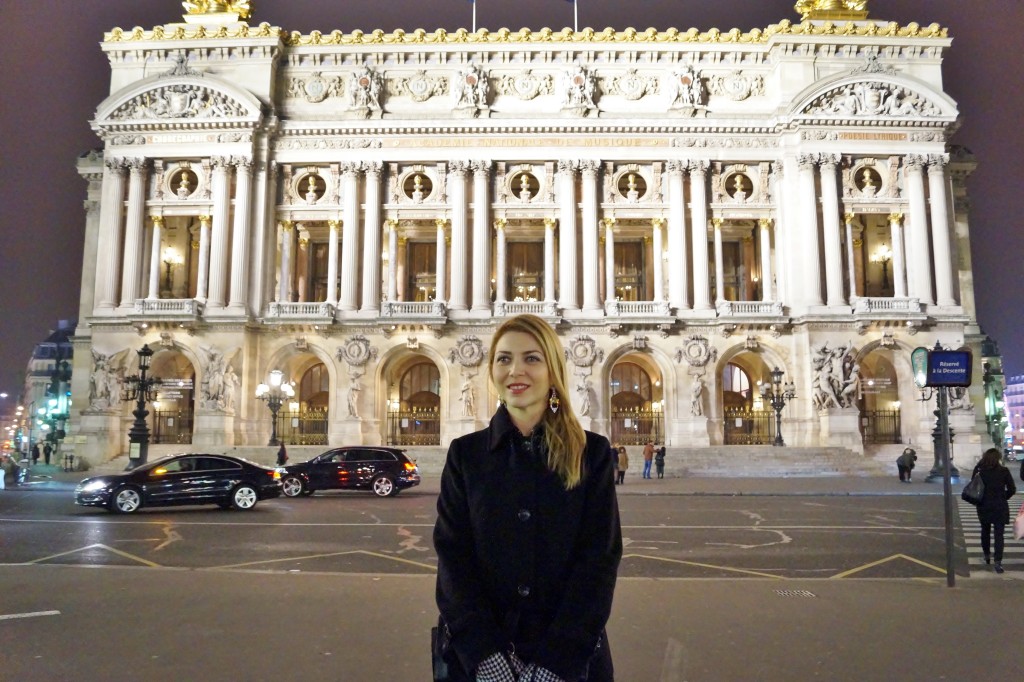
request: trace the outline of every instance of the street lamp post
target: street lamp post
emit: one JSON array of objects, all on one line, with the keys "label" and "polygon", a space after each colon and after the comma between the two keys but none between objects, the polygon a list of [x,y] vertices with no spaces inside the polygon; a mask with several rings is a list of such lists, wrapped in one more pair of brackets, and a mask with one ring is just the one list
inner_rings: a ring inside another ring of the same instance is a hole
[{"label": "street lamp post", "polygon": [[268,382],[259,384],[256,390],[256,398],[265,402],[272,413],[272,432],[269,445],[279,445],[277,430],[277,414],[285,399],[294,396],[294,390],[291,385],[283,381],[283,371],[275,369],[269,373]]},{"label": "street lamp post", "polygon": [[762,383],[760,389],[762,397],[771,406],[775,413],[776,425],[776,435],[772,446],[785,446],[781,433],[782,411],[787,402],[795,398],[795,385],[791,382],[783,383],[784,372],[776,366],[770,374],[771,386]]},{"label": "street lamp post", "polygon": [[147,344],[137,351],[139,362],[139,373],[125,378],[121,398],[124,402],[136,402],[136,407],[132,413],[135,419],[129,433],[129,468],[133,468],[146,462],[149,442],[149,429],[146,420],[148,413],[145,402],[156,400],[156,388],[161,385],[162,380],[158,378],[147,376],[153,351]]}]

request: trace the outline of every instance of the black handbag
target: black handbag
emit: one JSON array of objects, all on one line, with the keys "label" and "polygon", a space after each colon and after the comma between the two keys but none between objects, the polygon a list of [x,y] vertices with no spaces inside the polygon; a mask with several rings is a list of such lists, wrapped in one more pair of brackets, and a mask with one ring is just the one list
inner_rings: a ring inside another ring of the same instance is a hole
[{"label": "black handbag", "polygon": [[973,505],[979,506],[984,496],[985,487],[980,472],[974,475],[971,480],[963,489],[960,497],[965,501]]},{"label": "black handbag", "polygon": [[439,617],[437,626],[431,628],[431,650],[433,677],[434,682],[448,682],[451,680],[448,663],[445,659],[445,656],[448,651],[450,643],[450,632],[445,622]]}]

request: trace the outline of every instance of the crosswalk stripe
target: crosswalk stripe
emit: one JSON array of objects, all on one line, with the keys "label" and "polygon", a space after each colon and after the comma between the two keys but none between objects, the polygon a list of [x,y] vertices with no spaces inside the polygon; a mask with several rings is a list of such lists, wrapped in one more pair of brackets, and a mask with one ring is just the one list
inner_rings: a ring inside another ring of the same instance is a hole
[{"label": "crosswalk stripe", "polygon": [[[956,501],[960,519],[962,532],[968,557],[968,569],[973,573],[985,573],[992,572],[992,566],[984,563],[984,556],[981,546],[981,526],[974,506],[961,499]],[[1010,511],[1010,522],[1006,527],[1004,533],[1004,548],[1002,564],[1007,575],[1024,576],[1024,541],[1018,541],[1013,536],[1013,521],[1024,502],[1024,496],[1016,496],[1009,501]]]}]

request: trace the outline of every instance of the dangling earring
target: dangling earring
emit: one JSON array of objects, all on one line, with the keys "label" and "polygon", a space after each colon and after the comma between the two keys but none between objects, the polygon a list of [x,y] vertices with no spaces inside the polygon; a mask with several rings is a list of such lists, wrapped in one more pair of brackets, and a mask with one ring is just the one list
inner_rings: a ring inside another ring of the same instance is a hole
[{"label": "dangling earring", "polygon": [[550,390],[549,400],[548,401],[550,410],[554,414],[556,414],[560,406],[560,399],[556,392],[553,386]]}]

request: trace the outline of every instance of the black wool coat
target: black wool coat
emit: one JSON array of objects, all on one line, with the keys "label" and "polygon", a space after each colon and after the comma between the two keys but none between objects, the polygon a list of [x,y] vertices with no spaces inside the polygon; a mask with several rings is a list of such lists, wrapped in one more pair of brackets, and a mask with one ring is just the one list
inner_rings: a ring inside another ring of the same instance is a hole
[{"label": "black wool coat", "polygon": [[1006,467],[1001,466],[982,468],[975,466],[972,476],[980,473],[985,487],[983,499],[977,507],[977,513],[980,522],[994,524],[1009,524],[1010,518],[1008,499],[1016,493],[1016,487],[1010,472]]},{"label": "black wool coat", "polygon": [[[482,660],[496,652],[514,651],[520,659],[540,665],[567,680],[580,680],[601,639],[610,611],[623,546],[613,477],[614,459],[607,438],[587,431],[581,484],[567,492],[559,477],[547,468],[545,453],[517,446],[518,433],[503,406],[493,417],[488,428],[452,441],[441,480],[434,544],[438,559],[436,595],[439,610],[451,633],[451,644],[463,669],[471,674]],[[602,651],[610,675],[610,651]]]}]

